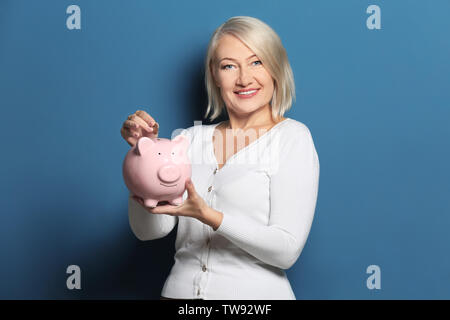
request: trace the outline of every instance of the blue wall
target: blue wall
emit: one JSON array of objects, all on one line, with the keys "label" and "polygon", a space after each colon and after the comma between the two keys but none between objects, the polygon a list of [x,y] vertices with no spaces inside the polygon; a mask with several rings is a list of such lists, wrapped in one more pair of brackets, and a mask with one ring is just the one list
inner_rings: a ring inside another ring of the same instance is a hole
[{"label": "blue wall", "polygon": [[[287,50],[296,80],[297,100],[287,116],[307,124],[312,133],[321,164],[319,195],[314,221],[308,241],[298,261],[287,273],[298,299],[450,299],[450,205],[449,201],[450,75],[450,2],[446,0],[396,1],[363,0],[319,1],[183,1],[49,0],[43,1],[1,0],[0,5],[0,93],[2,145],[0,195],[0,299],[89,299],[118,298],[157,299],[173,261],[175,230],[166,238],[142,243],[132,234],[128,224],[127,207],[128,192],[122,180],[121,165],[129,146],[119,135],[122,122],[137,109],[147,110],[161,125],[160,137],[169,137],[175,128],[185,128],[202,119],[206,101],[203,83],[203,61],[208,41],[215,28],[234,15],[250,15],[265,21],[279,34]],[[80,266],[82,273],[82,290],[66,289],[66,267],[73,264]],[[366,9],[371,3],[381,7],[381,30],[368,30]],[[81,31],[66,28],[67,7],[72,4],[81,7]],[[368,289],[366,267],[377,264],[381,270],[381,289]]]}]

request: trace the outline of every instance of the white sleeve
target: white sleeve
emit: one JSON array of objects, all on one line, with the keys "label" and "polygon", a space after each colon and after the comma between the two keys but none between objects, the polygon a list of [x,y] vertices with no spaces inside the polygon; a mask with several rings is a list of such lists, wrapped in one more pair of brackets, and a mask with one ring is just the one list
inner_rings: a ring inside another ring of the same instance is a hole
[{"label": "white sleeve", "polygon": [[178,220],[178,217],[165,214],[153,214],[147,211],[136,201],[129,196],[128,205],[129,224],[132,230],[135,235],[139,240],[144,241],[158,239],[167,236],[175,226]]},{"label": "white sleeve", "polygon": [[[128,209],[129,223],[132,231],[139,240],[144,241],[158,239],[167,236],[174,228],[178,221],[178,217],[165,214],[153,214],[149,212],[136,201],[129,196],[128,199]],[[179,134],[186,135],[192,142],[192,133],[193,127],[184,130]],[[187,191],[185,191],[183,195],[183,201],[187,199]],[[187,153],[190,154],[190,149]]]},{"label": "white sleeve", "polygon": [[270,215],[268,225],[259,225],[252,221],[249,221],[244,212],[233,215],[227,215],[227,212],[223,212],[223,220],[216,232],[222,235],[247,252],[263,262],[284,269],[289,269],[296,261],[300,255],[306,242],[313,220],[318,192],[319,180],[319,161],[309,129],[305,126],[289,139],[286,139],[281,143],[278,168],[271,173],[270,188]]}]

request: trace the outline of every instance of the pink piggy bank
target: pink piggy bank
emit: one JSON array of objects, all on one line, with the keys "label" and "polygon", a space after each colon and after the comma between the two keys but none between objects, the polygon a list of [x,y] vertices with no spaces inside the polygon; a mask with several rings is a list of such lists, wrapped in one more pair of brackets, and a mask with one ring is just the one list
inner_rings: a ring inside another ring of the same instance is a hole
[{"label": "pink piggy bank", "polygon": [[189,145],[189,141],[184,135],[179,135],[172,140],[161,138],[155,138],[141,137],[136,144],[128,152],[125,157],[123,164],[123,173],[124,181],[128,189],[135,195],[143,199],[146,207],[156,207],[158,202],[163,201],[167,201],[173,205],[179,205],[183,203],[183,194],[185,190],[185,183],[187,179],[191,177],[191,166],[190,161],[187,155],[187,150]]}]

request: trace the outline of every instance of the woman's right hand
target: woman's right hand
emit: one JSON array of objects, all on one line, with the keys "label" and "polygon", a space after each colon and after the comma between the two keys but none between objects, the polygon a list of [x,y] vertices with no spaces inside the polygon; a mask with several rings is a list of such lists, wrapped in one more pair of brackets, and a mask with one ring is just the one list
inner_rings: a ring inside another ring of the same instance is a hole
[{"label": "woman's right hand", "polygon": [[142,110],[138,110],[133,114],[129,115],[127,120],[123,124],[121,130],[121,135],[129,145],[133,147],[139,139],[144,136],[152,138],[157,138],[159,129],[159,125],[149,114]]}]

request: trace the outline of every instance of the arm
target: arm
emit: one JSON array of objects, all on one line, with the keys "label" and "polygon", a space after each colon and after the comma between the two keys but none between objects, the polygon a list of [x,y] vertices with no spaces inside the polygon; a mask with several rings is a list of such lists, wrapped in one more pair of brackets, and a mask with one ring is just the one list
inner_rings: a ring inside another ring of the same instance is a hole
[{"label": "arm", "polygon": [[163,214],[161,215],[150,213],[136,201],[129,196],[128,205],[129,224],[132,230],[135,235],[139,240],[144,241],[158,239],[164,237],[170,233],[175,226],[178,220],[178,217]]},{"label": "arm", "polygon": [[240,215],[230,216],[223,212],[222,221],[216,232],[222,235],[244,250],[265,263],[284,269],[289,269],[296,261],[300,255],[306,242],[313,220],[318,191],[319,179],[319,161],[309,129],[305,127],[300,132],[296,131],[295,136],[283,142],[280,149],[279,164],[271,174],[270,191],[270,217],[268,225],[258,225],[247,219],[244,212]]},{"label": "arm", "polygon": [[[178,217],[164,214],[153,214],[149,212],[136,201],[129,196],[128,205],[128,214],[130,227],[137,238],[142,241],[152,240],[162,238],[168,235],[174,228],[178,221]],[[193,127],[184,130],[180,133],[188,137],[192,142],[192,133]],[[183,195],[183,201],[187,199],[187,192],[185,191]]]}]

